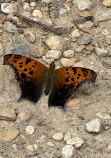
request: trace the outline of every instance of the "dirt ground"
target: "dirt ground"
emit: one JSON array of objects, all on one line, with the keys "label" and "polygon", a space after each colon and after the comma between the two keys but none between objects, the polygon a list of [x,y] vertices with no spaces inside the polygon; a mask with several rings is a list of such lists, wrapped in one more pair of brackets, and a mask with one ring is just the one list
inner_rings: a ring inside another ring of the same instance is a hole
[{"label": "dirt ground", "polygon": [[[28,121],[24,122],[12,121],[0,120],[0,130],[3,130],[17,128],[19,131],[19,135],[13,140],[9,142],[0,141],[0,158],[48,158],[63,158],[62,149],[66,144],[65,140],[57,141],[53,139],[53,133],[62,132],[64,136],[68,132],[73,137],[78,137],[84,139],[84,144],[77,148],[74,145],[74,153],[71,158],[111,158],[111,148],[108,152],[108,146],[111,142],[111,51],[110,47],[111,41],[111,20],[106,18],[106,20],[99,20],[98,10],[107,13],[107,9],[111,14],[111,8],[104,6],[101,0],[92,0],[93,7],[86,9],[87,14],[91,15],[93,26],[90,28],[82,28],[90,33],[90,35],[79,30],[80,37],[72,37],[72,31],[76,29],[72,19],[75,19],[77,23],[83,25],[87,21],[83,11],[81,11],[73,1],[68,2],[68,0],[59,0],[57,1],[53,0],[47,3],[45,0],[35,0],[36,5],[33,9],[31,8],[28,12],[32,13],[33,10],[37,9],[41,10],[43,17],[39,21],[44,22],[46,18],[50,18],[52,22],[52,27],[56,28],[60,27],[68,29],[68,32],[59,36],[68,41],[65,45],[65,47],[60,50],[62,53],[60,59],[55,59],[55,63],[57,67],[62,67],[61,60],[64,57],[63,52],[66,50],[74,50],[74,58],[79,58],[82,60],[74,65],[93,69],[97,74],[97,78],[95,84],[89,83],[91,84],[86,83],[81,87],[77,91],[72,98],[74,106],[73,104],[69,108],[66,103],[66,111],[57,107],[48,108],[48,97],[43,94],[37,104],[35,105],[27,100],[22,100],[21,102],[17,102],[21,93],[19,86],[15,78],[13,70],[8,66],[3,66],[3,59],[4,55],[9,53],[13,50],[12,42],[12,38],[16,37],[23,40],[30,48],[29,55],[34,58],[49,66],[48,62],[43,60],[42,55],[39,59],[35,54],[35,49],[39,46],[37,41],[42,41],[42,46],[45,50],[44,55],[49,49],[45,42],[48,35],[51,34],[55,36],[51,31],[45,30],[36,24],[32,25],[23,21],[22,22],[25,28],[16,25],[17,29],[15,32],[8,32],[4,27],[4,23],[10,19],[8,14],[0,13],[0,29],[4,31],[0,33],[0,43],[3,47],[3,53],[0,57],[0,79],[1,83],[0,88],[0,107],[11,107],[15,111],[17,116],[21,112],[30,110],[34,116]],[[85,128],[86,123],[96,118],[101,119],[101,130],[97,133],[88,133]],[[84,35],[91,38],[91,40],[88,44],[84,43],[84,39],[80,39],[83,43],[78,46],[82,45],[85,47],[83,51],[77,52],[74,47],[74,43],[78,43],[78,39]],[[13,2],[18,7],[19,13],[23,13],[27,11],[23,7],[25,3],[32,3],[27,1],[18,0]],[[24,34],[26,31],[32,31],[36,37],[36,39],[33,43],[29,42]],[[34,134],[28,135],[25,131],[26,127],[30,125],[34,127]],[[96,51],[97,47],[108,51],[104,56],[104,54],[98,55]],[[64,14],[60,14],[60,9],[64,8],[64,4],[67,5],[68,11]],[[79,103],[75,104],[75,99],[79,100]],[[88,50],[88,46],[94,48]],[[33,147],[35,143],[37,147]]]}]

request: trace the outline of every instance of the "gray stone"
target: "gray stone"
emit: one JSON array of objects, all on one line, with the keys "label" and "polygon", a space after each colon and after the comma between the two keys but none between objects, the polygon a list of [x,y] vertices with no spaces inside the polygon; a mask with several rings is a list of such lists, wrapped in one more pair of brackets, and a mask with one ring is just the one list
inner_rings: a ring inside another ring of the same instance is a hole
[{"label": "gray stone", "polygon": [[94,25],[94,23],[90,21],[87,21],[83,24],[84,28],[89,29],[91,29]]},{"label": "gray stone", "polygon": [[90,133],[91,132],[95,133],[99,133],[101,129],[101,120],[97,118],[93,120],[88,122],[87,124],[86,122],[86,131]]},{"label": "gray stone", "polygon": [[30,50],[28,45],[22,40],[14,36],[12,39],[12,43],[11,44],[14,48],[11,52],[15,54],[18,54],[30,57]]},{"label": "gray stone", "polygon": [[108,51],[103,48],[101,48],[95,47],[95,50],[97,54],[99,57],[103,57],[107,55],[108,53]]},{"label": "gray stone", "polygon": [[35,34],[33,32],[29,31],[25,31],[24,33],[27,39],[30,43],[34,43],[36,39]]},{"label": "gray stone", "polygon": [[90,9],[92,7],[93,3],[89,0],[75,0],[74,3],[76,3],[76,4],[79,9],[79,10],[84,11],[82,10]]},{"label": "gray stone", "polygon": [[66,146],[62,148],[62,155],[66,158],[71,158],[74,154],[75,150],[73,146],[71,145],[66,145]]},{"label": "gray stone", "polygon": [[85,49],[85,45],[77,45],[75,42],[73,46],[74,50],[78,53],[80,53]]},{"label": "gray stone", "polygon": [[13,108],[9,107],[1,106],[0,109],[0,119],[3,120],[14,121],[16,118],[15,110]]},{"label": "gray stone", "polygon": [[102,21],[104,21],[105,19],[105,21],[109,19],[111,19],[111,8],[107,9],[109,8],[105,9],[107,8],[99,8],[97,9],[96,7],[96,12],[94,9],[94,17],[95,21],[99,21],[97,22]]},{"label": "gray stone", "polygon": [[84,36],[79,37],[77,41],[78,44],[81,45],[86,45],[91,43],[91,37],[87,35],[82,35]]},{"label": "gray stone", "polygon": [[3,25],[4,30],[10,33],[13,33],[17,31],[17,27],[15,25],[8,21],[6,21]]},{"label": "gray stone", "polygon": [[19,130],[17,129],[8,129],[6,130],[0,130],[0,141],[7,142],[9,142],[15,139],[19,134]]}]

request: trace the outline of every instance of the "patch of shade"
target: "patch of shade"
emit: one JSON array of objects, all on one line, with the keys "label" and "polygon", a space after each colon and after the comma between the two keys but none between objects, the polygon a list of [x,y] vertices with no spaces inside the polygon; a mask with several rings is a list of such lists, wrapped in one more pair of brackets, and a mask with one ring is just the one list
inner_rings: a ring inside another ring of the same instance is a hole
[{"label": "patch of shade", "polygon": [[26,78],[26,74],[22,73],[21,75],[22,79]]},{"label": "patch of shade", "polygon": [[69,80],[70,79],[66,78],[66,82],[69,82]]},{"label": "patch of shade", "polygon": [[76,68],[72,68],[72,69],[74,73],[75,75],[76,73]]},{"label": "patch of shade", "polygon": [[26,62],[26,66],[30,61],[31,63],[31,59],[27,58],[25,64]]},{"label": "patch of shade", "polygon": [[22,58],[22,55],[14,55],[14,59],[18,59]]}]

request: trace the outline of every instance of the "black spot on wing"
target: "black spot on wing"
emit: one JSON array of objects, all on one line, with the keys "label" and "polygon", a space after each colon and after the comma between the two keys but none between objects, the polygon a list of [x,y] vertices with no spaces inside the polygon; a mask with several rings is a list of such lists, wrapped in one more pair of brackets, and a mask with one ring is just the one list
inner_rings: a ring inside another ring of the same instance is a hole
[{"label": "black spot on wing", "polygon": [[22,65],[20,65],[20,68],[22,68]]},{"label": "black spot on wing", "polygon": [[74,78],[71,78],[72,81],[74,81]]},{"label": "black spot on wing", "polygon": [[14,59],[18,59],[22,58],[22,55],[14,55]]},{"label": "black spot on wing", "polygon": [[68,69],[65,70],[68,71]]},{"label": "black spot on wing", "polygon": [[78,74],[78,76],[81,76],[81,74]]},{"label": "black spot on wing", "polygon": [[34,67],[35,67],[35,65],[31,66]]},{"label": "black spot on wing", "polygon": [[79,79],[79,76],[76,78]]},{"label": "black spot on wing", "polygon": [[18,63],[21,64],[23,64],[23,62]]},{"label": "black spot on wing", "polygon": [[33,71],[30,71],[29,74],[32,75],[33,73]]},{"label": "black spot on wing", "polygon": [[22,73],[21,75],[22,79],[26,78],[26,74]]},{"label": "black spot on wing", "polygon": [[26,65],[31,62],[31,59],[27,58],[25,63]]},{"label": "black spot on wing", "polygon": [[35,65],[37,65],[37,62],[35,62]]},{"label": "black spot on wing", "polygon": [[24,70],[26,73],[27,69],[27,68],[25,68]]},{"label": "black spot on wing", "polygon": [[69,82],[69,80],[70,79],[66,78],[66,82]]},{"label": "black spot on wing", "polygon": [[72,68],[72,69],[74,73],[75,75],[76,73],[76,68]]}]

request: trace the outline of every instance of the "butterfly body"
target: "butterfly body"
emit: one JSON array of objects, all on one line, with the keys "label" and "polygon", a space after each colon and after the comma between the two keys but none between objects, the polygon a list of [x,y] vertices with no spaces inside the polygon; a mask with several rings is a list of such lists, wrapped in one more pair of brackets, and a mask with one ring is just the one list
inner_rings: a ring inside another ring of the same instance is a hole
[{"label": "butterfly body", "polygon": [[21,90],[21,99],[24,98],[31,100],[31,101],[36,103],[39,99],[44,89],[45,94],[48,95],[49,93],[49,98],[48,103],[49,107],[52,106],[60,106],[64,108],[64,106],[68,99],[72,96],[74,92],[79,86],[79,85],[85,81],[88,81],[95,82],[97,74],[92,70],[84,68],[78,67],[66,67],[58,69],[55,69],[55,64],[53,63],[50,64],[49,68],[39,62],[35,60],[34,59],[19,55],[11,54],[9,54],[4,56],[4,65],[8,64],[9,65],[15,70],[16,79],[20,82],[19,83]]}]

